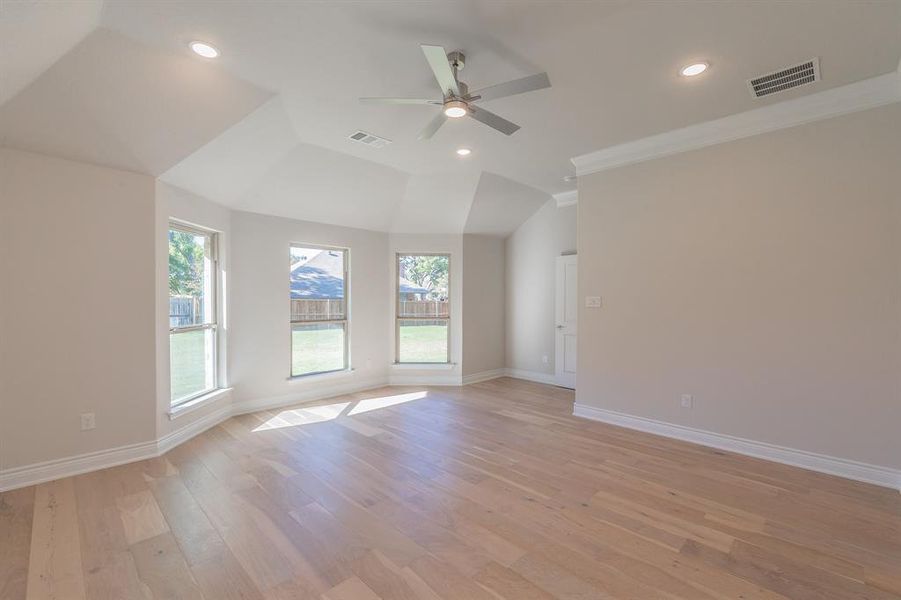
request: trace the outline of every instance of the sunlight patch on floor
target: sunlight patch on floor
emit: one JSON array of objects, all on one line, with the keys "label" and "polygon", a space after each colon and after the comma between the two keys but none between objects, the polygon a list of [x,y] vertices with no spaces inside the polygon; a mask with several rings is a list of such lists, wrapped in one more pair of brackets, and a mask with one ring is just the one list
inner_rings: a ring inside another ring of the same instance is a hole
[{"label": "sunlight patch on floor", "polygon": [[386,396],[371,398],[358,401],[348,414],[351,415],[359,414],[392,406],[425,398],[428,395],[426,391],[416,392]]},{"label": "sunlight patch on floor", "polygon": [[292,409],[283,411],[268,420],[253,430],[254,432],[319,423],[336,419],[351,403],[345,402],[332,404]]},{"label": "sunlight patch on floor", "polygon": [[368,398],[352,402],[345,402],[313,406],[307,406],[281,411],[251,431],[255,432],[320,423],[334,420],[343,415],[352,416],[426,398],[428,394],[427,390]]}]

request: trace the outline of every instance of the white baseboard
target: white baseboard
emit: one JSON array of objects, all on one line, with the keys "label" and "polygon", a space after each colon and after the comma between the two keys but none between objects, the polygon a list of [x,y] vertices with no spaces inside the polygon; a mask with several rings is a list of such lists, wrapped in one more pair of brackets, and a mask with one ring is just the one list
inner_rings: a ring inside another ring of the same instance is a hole
[{"label": "white baseboard", "polygon": [[581,404],[574,404],[573,415],[585,418],[728,451],[868,483],[901,490],[901,470],[859,462],[737,437],[626,414]]},{"label": "white baseboard", "polygon": [[0,492],[14,489],[160,456],[173,448],[233,416],[259,410],[306,402],[387,385],[387,377],[381,377],[376,379],[325,386],[317,386],[314,390],[286,396],[227,404],[200,418],[155,440],[109,449],[3,470],[0,474]]},{"label": "white baseboard", "polygon": [[238,401],[232,404],[231,416],[239,415],[257,411],[284,407],[302,403],[315,401],[346,394],[364,391],[389,385],[389,379],[385,376],[377,376],[364,379],[354,379],[343,381],[318,384],[307,389],[290,394]]},{"label": "white baseboard", "polygon": [[94,471],[157,457],[186,441],[232,416],[231,405],[226,405],[207,415],[158,439],[84,454],[10,469],[0,472],[0,492],[19,488]]},{"label": "white baseboard", "polygon": [[505,371],[506,376],[514,378],[552,385],[557,385],[556,375],[552,374],[525,370],[512,368],[507,368]]},{"label": "white baseboard", "polygon": [[392,373],[389,377],[389,384],[404,386],[408,385],[419,386],[458,386],[462,385],[462,379],[460,375],[425,375],[397,373]]},{"label": "white baseboard", "polygon": [[512,374],[508,368],[472,374],[463,379],[460,375],[445,375],[405,373],[395,373],[362,379],[350,378],[346,380],[323,381],[302,391],[285,395],[232,402],[155,440],[4,470],[0,472],[0,492],[160,456],[178,445],[234,416],[256,411],[284,407],[377,388],[389,385],[461,386],[465,383],[473,383],[507,375],[544,383],[553,383],[553,377],[544,374],[521,371]]},{"label": "white baseboard", "polygon": [[45,482],[124,464],[157,456],[157,440],[149,441],[48,461],[5,470],[0,474],[0,492]]},{"label": "white baseboard", "polygon": [[502,368],[501,369],[497,369],[479,372],[463,376],[461,384],[466,385],[486,381],[502,377],[506,375],[506,369]]},{"label": "white baseboard", "polygon": [[210,413],[188,424],[165,435],[157,440],[156,456],[164,454],[173,448],[196,436],[226,420],[233,415],[233,408],[231,404],[225,404],[225,405]]}]

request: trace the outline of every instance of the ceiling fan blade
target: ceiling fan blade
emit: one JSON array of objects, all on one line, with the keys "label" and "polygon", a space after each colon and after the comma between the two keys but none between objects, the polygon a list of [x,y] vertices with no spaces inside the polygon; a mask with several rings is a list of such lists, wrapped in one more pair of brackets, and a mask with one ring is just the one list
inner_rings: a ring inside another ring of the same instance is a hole
[{"label": "ceiling fan blade", "polygon": [[521,127],[491,112],[478,107],[470,106],[468,115],[476,120],[493,128],[509,136],[516,132]]},{"label": "ceiling fan blade", "polygon": [[426,140],[431,139],[441,126],[444,124],[448,117],[443,112],[439,112],[437,116],[431,121],[428,124],[420,133],[418,137],[419,140]]},{"label": "ceiling fan blade", "polygon": [[359,102],[366,104],[377,104],[400,105],[413,105],[434,104],[441,105],[443,102],[426,99],[402,98],[374,97],[361,97]]},{"label": "ceiling fan blade", "polygon": [[452,94],[459,97],[459,87],[449,63],[445,49],[440,46],[420,45],[442,91],[443,97]]},{"label": "ceiling fan blade", "polygon": [[551,86],[547,73],[542,73],[490,86],[473,92],[472,91],[471,96],[480,96],[480,100],[490,100],[519,94],[546,88]]}]

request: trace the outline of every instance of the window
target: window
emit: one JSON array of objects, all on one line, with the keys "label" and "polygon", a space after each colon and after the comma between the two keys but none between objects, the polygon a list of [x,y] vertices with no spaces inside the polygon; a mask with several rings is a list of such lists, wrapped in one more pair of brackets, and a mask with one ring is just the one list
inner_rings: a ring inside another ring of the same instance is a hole
[{"label": "window", "polygon": [[401,363],[449,363],[449,276],[450,256],[445,254],[397,254],[396,336],[396,362]]},{"label": "window", "polygon": [[291,356],[291,376],[300,376],[348,369],[347,334],[348,313],[346,300],[348,250],[298,245],[292,245],[290,249]]},{"label": "window", "polygon": [[170,336],[170,402],[174,406],[190,400],[211,391],[217,387],[217,276],[218,268],[217,245],[217,234],[178,223],[170,223],[168,234],[169,242],[169,314]]}]

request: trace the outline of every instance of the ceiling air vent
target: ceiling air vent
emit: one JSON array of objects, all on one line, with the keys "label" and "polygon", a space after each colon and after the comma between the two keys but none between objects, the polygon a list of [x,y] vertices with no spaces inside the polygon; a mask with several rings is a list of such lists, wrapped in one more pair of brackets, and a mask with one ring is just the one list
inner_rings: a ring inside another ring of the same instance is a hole
[{"label": "ceiling air vent", "polygon": [[363,131],[357,131],[350,135],[349,139],[369,146],[375,148],[381,148],[391,143],[391,140],[386,139]]},{"label": "ceiling air vent", "polygon": [[799,64],[771,73],[748,80],[748,86],[751,93],[754,97],[758,98],[804,85],[810,84],[820,80],[819,63],[818,57]]}]

